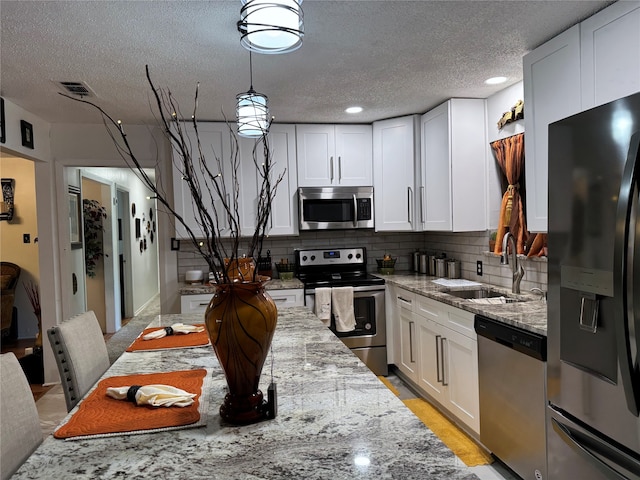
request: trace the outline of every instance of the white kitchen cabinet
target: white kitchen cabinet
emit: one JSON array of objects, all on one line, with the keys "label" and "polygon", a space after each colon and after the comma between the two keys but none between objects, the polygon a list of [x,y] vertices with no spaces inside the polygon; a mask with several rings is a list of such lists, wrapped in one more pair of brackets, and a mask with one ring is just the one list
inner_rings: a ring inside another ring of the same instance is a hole
[{"label": "white kitchen cabinet", "polygon": [[625,1],[616,3],[580,23],[581,49],[582,110],[595,107],[640,91],[640,1]]},{"label": "white kitchen cabinet", "polygon": [[413,312],[413,305],[415,301],[414,294],[404,289],[397,289],[396,301],[398,317],[397,321],[399,326],[399,347],[396,356],[397,361],[396,365],[405,376],[412,381],[417,382],[418,352],[417,350],[416,325]]},{"label": "white kitchen cabinet", "polygon": [[483,231],[487,229],[486,133],[486,104],[484,99],[451,99],[421,116],[421,184],[419,188],[419,217],[417,221],[425,231]]},{"label": "white kitchen cabinet", "polygon": [[525,114],[525,137],[526,216],[528,229],[533,232],[546,232],[548,204],[547,200],[548,164],[548,124],[579,112],[581,106],[580,25],[576,25],[542,45],[523,57],[523,74]]},{"label": "white kitchen cabinet", "polygon": [[[207,307],[213,296],[212,292],[207,294],[181,295],[181,314],[196,313],[201,313],[204,315]],[[203,319],[204,322],[204,316]]]},{"label": "white kitchen cabinet", "polygon": [[473,327],[474,317],[472,313],[442,303],[417,294],[414,307],[415,317],[418,327],[418,347],[419,353],[418,386],[474,432],[479,433],[479,385],[477,355],[477,338]]},{"label": "white kitchen cabinet", "polygon": [[[270,289],[266,291],[274,301],[278,308],[300,306],[304,306],[304,298],[303,289]],[[181,314],[194,313],[200,313],[204,314],[209,303],[213,297],[213,293],[205,293],[207,294],[181,295]]]},{"label": "white kitchen cabinet", "polygon": [[474,314],[451,306],[395,286],[392,300],[398,306],[393,320],[399,331],[399,340],[396,344],[395,364],[403,378],[413,383],[417,391],[435,402],[472,431],[479,434],[479,384],[477,350],[477,338],[474,328]]},{"label": "white kitchen cabinet", "polygon": [[278,308],[283,307],[304,306],[304,296],[303,289],[280,289],[274,290],[270,289],[266,291],[271,297],[275,303]]},{"label": "white kitchen cabinet", "polygon": [[412,231],[416,229],[415,218],[416,195],[415,188],[415,162],[419,155],[419,115],[409,116],[374,122],[373,127],[373,163],[374,183],[375,231]]},{"label": "white kitchen cabinet", "polygon": [[[230,188],[231,166],[230,162],[231,156],[231,144],[229,128],[226,123],[208,122],[201,122],[197,125],[203,154],[210,170],[213,175],[221,174],[228,192],[231,192]],[[186,172],[180,171],[176,165],[181,160],[175,159],[173,169],[174,207],[177,213],[181,216],[197,238],[203,238],[204,234],[198,223],[197,209],[194,207],[191,192],[184,178]],[[222,212],[222,200],[216,200],[212,203],[208,193],[204,186],[205,176],[200,169],[197,158],[198,153],[193,126],[185,126],[185,132],[187,136],[187,148],[190,148],[194,159],[195,170],[193,174],[197,177],[203,189],[202,195],[205,208],[211,215],[214,210],[214,205],[218,212]],[[186,229],[181,223],[175,221],[176,234],[177,238],[189,238]],[[223,215],[219,217],[222,235],[229,234],[228,223]],[[220,164],[216,161],[216,157],[221,160]]]},{"label": "white kitchen cabinet", "polygon": [[[271,214],[266,232],[269,236],[286,235],[298,235],[297,196],[297,175],[295,126],[284,124],[272,124],[269,131],[268,139],[272,161],[272,172],[271,181],[273,187],[278,178],[282,175],[282,181],[277,185],[276,194],[273,200]],[[254,148],[256,152],[257,165],[261,166],[264,159],[264,152],[262,143],[251,139],[240,137],[239,145],[241,158],[240,165],[240,196],[239,201],[241,228],[241,236],[252,236],[255,230],[259,190],[262,183],[262,177],[254,159]]]},{"label": "white kitchen cabinet", "polygon": [[372,125],[296,125],[298,175],[298,185],[302,187],[343,186],[372,186]]}]

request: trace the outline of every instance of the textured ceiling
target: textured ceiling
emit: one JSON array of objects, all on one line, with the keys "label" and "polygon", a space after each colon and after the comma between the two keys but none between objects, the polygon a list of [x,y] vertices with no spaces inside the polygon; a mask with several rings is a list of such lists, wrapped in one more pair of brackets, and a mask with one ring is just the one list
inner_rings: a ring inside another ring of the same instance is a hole
[{"label": "textured ceiling", "polygon": [[[612,2],[608,1],[347,1],[304,0],[305,36],[301,49],[285,55],[253,55],[253,88],[269,96],[271,112],[277,122],[362,123],[413,113],[422,113],[451,97],[484,98],[522,79],[522,55]],[[96,111],[59,96],[56,81],[85,81],[97,95],[94,100],[113,116],[129,124],[155,123],[143,66],[148,63],[156,85],[169,88],[180,104],[183,113],[191,115],[195,85],[200,82],[199,119],[218,120],[235,117],[235,95],[249,89],[249,53],[240,46],[236,23],[239,17],[240,1],[63,1],[0,1],[1,30],[0,45],[1,74],[0,95],[52,123],[100,123]],[[506,84],[488,87],[482,81],[497,74],[510,78]],[[343,113],[347,105],[362,105],[364,112],[356,116]]]}]

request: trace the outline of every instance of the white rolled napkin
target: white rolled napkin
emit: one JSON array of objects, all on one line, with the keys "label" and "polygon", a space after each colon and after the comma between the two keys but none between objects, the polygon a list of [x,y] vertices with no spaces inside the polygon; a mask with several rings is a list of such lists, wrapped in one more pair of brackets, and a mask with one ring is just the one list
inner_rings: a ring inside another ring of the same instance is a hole
[{"label": "white rolled napkin", "polygon": [[125,400],[134,401],[138,405],[147,405],[159,407],[161,406],[168,407],[174,406],[179,407],[186,407],[194,404],[194,399],[197,395],[185,391],[172,386],[157,384],[152,385],[112,387],[107,388],[106,394],[110,397],[119,400]]},{"label": "white rolled napkin", "polygon": [[198,333],[204,331],[204,327],[202,326],[186,325],[182,323],[177,323],[168,327],[149,333],[143,336],[143,340],[149,340],[163,338],[168,334],[168,329],[171,333],[170,334],[181,334]]}]

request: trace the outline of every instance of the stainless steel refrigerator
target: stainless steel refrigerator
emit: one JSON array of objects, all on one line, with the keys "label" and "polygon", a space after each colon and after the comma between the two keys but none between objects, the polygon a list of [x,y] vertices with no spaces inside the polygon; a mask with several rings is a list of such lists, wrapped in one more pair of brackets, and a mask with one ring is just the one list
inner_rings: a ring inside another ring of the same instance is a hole
[{"label": "stainless steel refrigerator", "polygon": [[640,479],[640,371],[639,367],[640,333],[640,92],[549,125],[549,190],[548,287],[547,442],[549,479]]}]

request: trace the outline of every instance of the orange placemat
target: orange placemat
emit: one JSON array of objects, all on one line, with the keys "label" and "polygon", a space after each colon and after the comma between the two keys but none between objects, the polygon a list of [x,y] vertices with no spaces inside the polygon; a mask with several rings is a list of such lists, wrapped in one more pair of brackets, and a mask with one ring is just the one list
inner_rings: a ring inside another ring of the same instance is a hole
[{"label": "orange placemat", "polygon": [[[209,339],[206,327],[204,331],[195,333],[183,334],[176,334],[167,336],[157,339],[147,340],[143,340],[143,336],[151,332],[164,329],[164,327],[146,328],[126,350],[128,352],[180,348],[188,348],[205,346],[209,344]],[[196,326],[204,326],[204,324],[193,324]]]},{"label": "orange placemat", "polygon": [[[110,377],[100,381],[96,388],[81,402],[77,411],[68,421],[54,432],[54,438],[67,439],[75,437],[101,436],[117,434],[146,433],[151,430],[181,427],[197,423],[200,419],[199,407],[202,399],[203,382],[208,372],[204,369]],[[114,399],[106,395],[107,387],[113,387],[151,384],[163,384],[170,385],[198,395],[190,407],[160,407],[138,406],[132,402]]]}]

